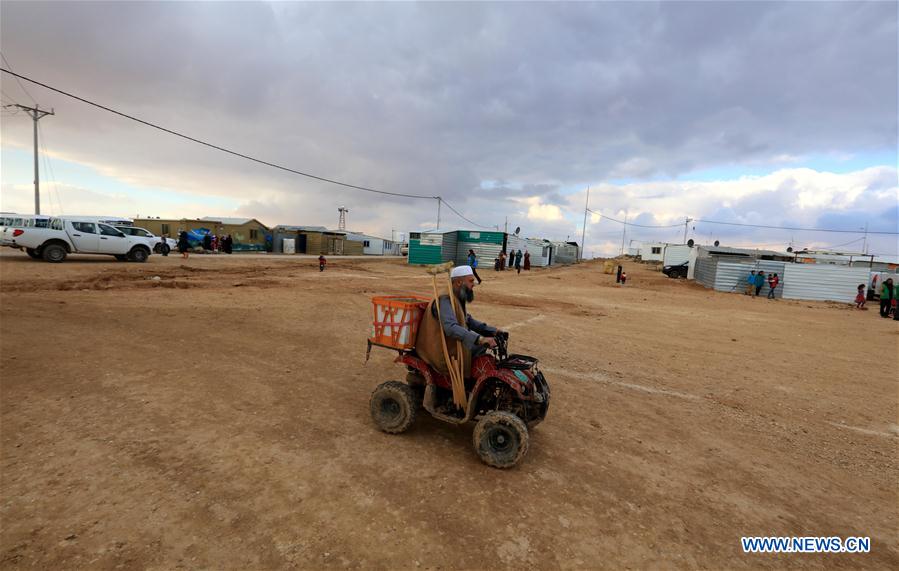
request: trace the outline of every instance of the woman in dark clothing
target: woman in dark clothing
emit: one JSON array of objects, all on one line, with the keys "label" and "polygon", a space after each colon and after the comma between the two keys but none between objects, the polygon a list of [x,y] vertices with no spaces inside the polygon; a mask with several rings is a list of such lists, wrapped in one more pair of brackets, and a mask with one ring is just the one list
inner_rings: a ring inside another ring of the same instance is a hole
[{"label": "woman in dark clothing", "polygon": [[189,256],[189,247],[188,236],[187,232],[182,230],[179,235],[178,245],[178,249],[184,259],[187,259]]},{"label": "woman in dark clothing", "polygon": [[890,316],[891,307],[895,294],[892,277],[883,282],[880,297],[880,316],[886,318]]},{"label": "woman in dark clothing", "polygon": [[522,253],[519,249],[515,255],[515,268],[516,270],[519,275],[521,271]]},{"label": "woman in dark clothing", "polygon": [[230,233],[223,238],[222,243],[223,249],[226,254],[232,254],[233,240]]},{"label": "woman in dark clothing", "polygon": [[525,271],[529,271],[531,267],[530,260],[530,256],[529,252],[526,251],[524,254],[524,263],[523,268]]}]

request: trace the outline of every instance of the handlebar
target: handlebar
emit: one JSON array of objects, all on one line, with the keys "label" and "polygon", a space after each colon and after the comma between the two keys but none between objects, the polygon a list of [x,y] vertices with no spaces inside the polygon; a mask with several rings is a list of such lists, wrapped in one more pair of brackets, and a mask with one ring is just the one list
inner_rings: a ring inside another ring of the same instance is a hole
[{"label": "handlebar", "polygon": [[500,331],[493,337],[496,342],[496,346],[493,350],[495,357],[500,361],[508,357],[508,347],[509,333],[504,331]]}]

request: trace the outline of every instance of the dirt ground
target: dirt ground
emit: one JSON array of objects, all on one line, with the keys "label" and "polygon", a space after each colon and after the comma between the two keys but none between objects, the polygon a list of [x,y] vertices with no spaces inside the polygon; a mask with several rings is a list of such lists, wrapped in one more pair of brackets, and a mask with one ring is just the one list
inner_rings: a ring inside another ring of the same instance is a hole
[{"label": "dirt ground", "polygon": [[[424,271],[397,260],[331,260],[323,274],[311,259],[153,256],[147,264],[118,263],[108,258],[74,257],[59,266],[35,261],[11,250],[0,255],[0,470],[0,564],[3,568],[436,569],[533,568],[899,568],[897,516],[899,323],[839,304],[758,299],[709,291],[634,263],[626,266],[630,279],[623,289],[595,261],[570,268],[498,274],[485,267],[471,314],[510,331],[513,350],[539,357],[554,396],[547,420],[532,432],[530,452],[520,467],[504,472],[481,464],[471,446],[472,426],[454,427],[422,415],[410,432],[395,437],[376,431],[368,415],[368,397],[376,384],[405,376],[389,351],[378,349],[363,363],[373,294],[431,291]],[[740,536],[781,536],[870,536],[869,554],[743,555]]]}]

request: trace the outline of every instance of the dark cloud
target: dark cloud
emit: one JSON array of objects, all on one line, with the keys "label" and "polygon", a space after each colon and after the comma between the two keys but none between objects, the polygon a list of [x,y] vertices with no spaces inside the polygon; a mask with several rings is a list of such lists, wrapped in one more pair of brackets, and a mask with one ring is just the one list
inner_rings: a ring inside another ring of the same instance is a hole
[{"label": "dark cloud", "polygon": [[[897,137],[897,3],[803,3],[717,2],[501,4],[449,3],[65,3],[3,2],[2,49],[18,71],[120,109],[272,161],[357,184],[410,193],[444,196],[477,220],[502,224],[513,198],[540,195],[544,204],[564,204],[563,189],[613,177],[675,176],[698,168],[763,162],[775,156],[895,149]],[[58,109],[45,128],[58,151],[76,160],[110,169],[140,183],[238,198],[247,212],[266,208],[297,221],[314,211],[331,212],[338,202],[381,216],[427,220],[432,206],[352,193],[224,156],[31,87],[41,103]],[[30,125],[6,121],[3,143],[29,145]],[[23,98],[17,87],[3,77],[3,92]],[[485,180],[507,183],[481,190]]]}]

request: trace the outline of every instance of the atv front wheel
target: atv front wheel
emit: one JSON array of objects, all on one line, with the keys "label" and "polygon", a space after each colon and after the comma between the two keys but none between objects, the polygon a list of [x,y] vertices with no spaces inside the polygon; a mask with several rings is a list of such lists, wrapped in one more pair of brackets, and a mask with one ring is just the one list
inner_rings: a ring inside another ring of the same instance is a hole
[{"label": "atv front wheel", "polygon": [[529,441],[529,436],[527,428],[522,420],[512,413],[504,411],[490,411],[479,420],[473,432],[473,444],[476,451],[482,461],[490,466],[502,469],[511,468],[518,464],[527,453]]},{"label": "atv front wheel", "polygon": [[406,384],[395,381],[388,381],[378,386],[372,394],[370,401],[370,411],[372,418],[379,429],[387,433],[396,434],[406,431],[414,421],[418,407],[416,403],[416,398],[411,388]]}]

